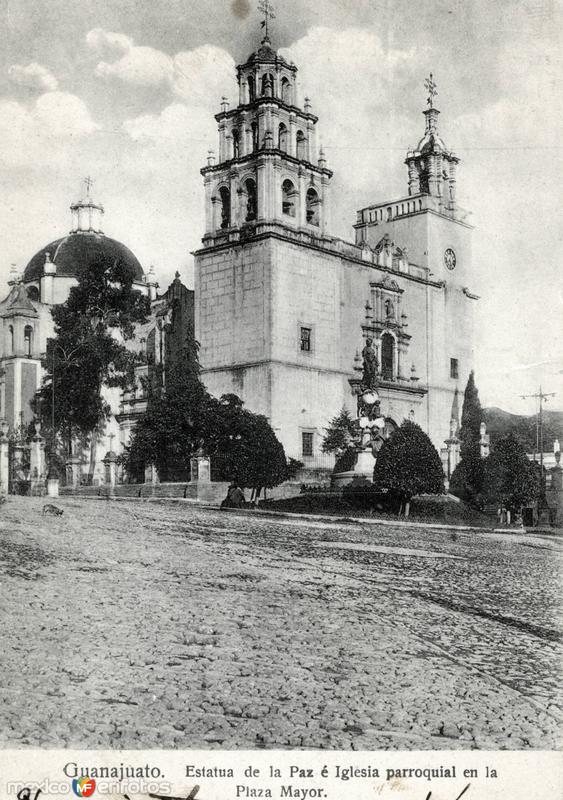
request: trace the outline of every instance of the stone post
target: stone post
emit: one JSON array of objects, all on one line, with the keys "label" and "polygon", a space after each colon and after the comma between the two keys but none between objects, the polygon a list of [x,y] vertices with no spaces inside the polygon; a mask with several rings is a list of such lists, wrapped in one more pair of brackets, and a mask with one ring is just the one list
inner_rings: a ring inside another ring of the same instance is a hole
[{"label": "stone post", "polygon": [[103,460],[105,475],[105,483],[110,489],[112,494],[115,488],[117,471],[117,455],[113,450],[109,450],[106,454]]},{"label": "stone post", "polygon": [[44,444],[44,440],[40,433],[40,421],[35,421],[35,434],[32,439],[30,451],[30,494],[33,496],[42,496],[46,491],[45,481]]},{"label": "stone post", "polygon": [[151,464],[146,466],[144,479],[146,484],[151,484],[153,485],[159,483],[159,478],[157,469],[155,465]]},{"label": "stone post", "polygon": [[81,458],[75,454],[68,456],[65,462],[66,478],[66,485],[75,490],[79,487],[81,474]]},{"label": "stone post", "polygon": [[199,454],[191,459],[190,465],[191,469],[190,478],[190,482],[201,482],[208,483],[211,481],[210,466],[210,460],[208,456]]},{"label": "stone post", "polygon": [[8,424],[4,419],[0,423],[0,495],[4,495],[8,494],[9,488],[9,445],[8,432],[9,428]]}]

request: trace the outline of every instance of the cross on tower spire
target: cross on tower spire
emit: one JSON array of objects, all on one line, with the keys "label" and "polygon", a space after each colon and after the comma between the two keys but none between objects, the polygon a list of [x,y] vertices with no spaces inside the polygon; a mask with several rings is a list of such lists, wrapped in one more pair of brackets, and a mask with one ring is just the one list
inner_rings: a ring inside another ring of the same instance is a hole
[{"label": "cross on tower spire", "polygon": [[86,197],[90,198],[90,191],[94,183],[93,179],[89,176],[88,176],[84,179],[84,183],[86,191]]},{"label": "cross on tower spire", "polygon": [[274,7],[271,0],[259,0],[258,5],[258,10],[264,15],[264,19],[261,23],[261,27],[265,29],[264,42],[269,41],[269,36],[268,23],[270,19],[275,19]]},{"label": "cross on tower spire", "polygon": [[433,79],[433,75],[434,74],[430,73],[429,77],[425,79],[425,87],[429,93],[427,100],[427,103],[432,110],[433,104],[434,97],[438,94],[436,84]]}]

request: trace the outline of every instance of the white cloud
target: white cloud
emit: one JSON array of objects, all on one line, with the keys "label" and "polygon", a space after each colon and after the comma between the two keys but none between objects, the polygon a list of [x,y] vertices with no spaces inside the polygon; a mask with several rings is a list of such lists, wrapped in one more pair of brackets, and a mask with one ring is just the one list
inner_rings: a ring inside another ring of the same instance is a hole
[{"label": "white cloud", "polygon": [[174,74],[172,87],[174,94],[181,98],[185,103],[198,105],[212,109],[213,114],[218,110],[220,98],[224,95],[238,102],[238,97],[235,76],[235,64],[231,55],[223,49],[212,45],[204,45],[189,51],[178,52],[173,61]]},{"label": "white cloud", "polygon": [[171,58],[165,54],[153,48],[134,46],[129,50],[117,61],[111,63],[103,61],[98,63],[95,71],[98,76],[116,78],[127,83],[139,86],[155,87],[164,84],[171,84],[173,69],[173,63]]},{"label": "white cloud", "polygon": [[172,94],[189,103],[208,106],[211,98],[216,105],[221,95],[233,91],[236,87],[234,76],[234,62],[228,51],[212,45],[203,45],[190,51],[182,51],[173,56],[151,47],[136,45],[131,37],[97,28],[86,34],[86,42],[95,50],[114,55],[114,60],[99,61],[94,72],[100,77],[116,79],[131,85],[150,87],[168,86]]},{"label": "white cloud", "polygon": [[171,84],[173,75],[173,62],[171,57],[159,50],[145,46],[137,46],[132,38],[125,35],[96,28],[87,33],[86,42],[94,50],[120,57],[112,61],[100,61],[96,67],[96,74],[101,77],[108,78],[114,78],[136,86],[156,87],[162,84]]},{"label": "white cloud", "polygon": [[94,132],[97,128],[84,102],[77,96],[66,92],[52,91],[40,95],[30,107],[11,99],[0,101],[0,138],[2,145],[0,152],[0,163],[7,167],[31,165],[39,168],[52,166],[55,161],[65,162],[66,158],[64,150],[68,143]]},{"label": "white cloud", "polygon": [[8,76],[11,82],[17,85],[30,89],[42,91],[55,91],[58,87],[58,82],[55,76],[45,67],[35,62],[31,62],[26,66],[15,64],[10,67],[8,71]]},{"label": "white cloud", "polygon": [[91,30],[87,33],[85,38],[88,46],[97,51],[105,53],[125,53],[133,47],[133,40],[126,35],[114,32],[110,32],[98,27]]}]

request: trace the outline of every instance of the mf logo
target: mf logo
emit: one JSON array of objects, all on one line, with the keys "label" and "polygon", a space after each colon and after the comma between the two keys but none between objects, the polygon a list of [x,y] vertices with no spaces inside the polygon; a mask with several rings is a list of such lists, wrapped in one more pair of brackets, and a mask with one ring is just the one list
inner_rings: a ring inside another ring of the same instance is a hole
[{"label": "mf logo", "polygon": [[78,797],[87,798],[94,794],[96,784],[95,780],[87,777],[84,777],[79,779],[73,779],[72,786],[74,792]]}]

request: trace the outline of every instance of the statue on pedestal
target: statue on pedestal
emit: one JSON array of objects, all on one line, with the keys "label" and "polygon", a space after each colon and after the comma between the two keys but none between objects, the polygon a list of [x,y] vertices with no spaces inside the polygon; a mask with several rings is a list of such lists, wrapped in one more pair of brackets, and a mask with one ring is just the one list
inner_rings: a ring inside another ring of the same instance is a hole
[{"label": "statue on pedestal", "polygon": [[366,343],[362,351],[363,365],[363,370],[362,383],[365,388],[375,388],[377,385],[377,378],[379,365],[376,353],[373,347],[373,341],[371,338],[367,338]]}]

